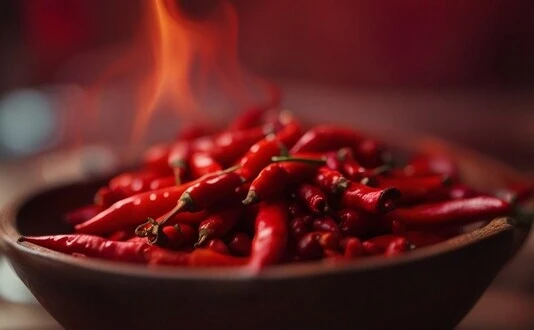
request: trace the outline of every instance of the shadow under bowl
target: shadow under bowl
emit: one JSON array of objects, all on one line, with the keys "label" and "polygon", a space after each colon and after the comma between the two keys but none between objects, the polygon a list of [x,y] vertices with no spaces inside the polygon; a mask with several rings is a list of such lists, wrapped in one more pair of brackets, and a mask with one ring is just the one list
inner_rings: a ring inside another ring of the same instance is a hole
[{"label": "shadow under bowl", "polygon": [[[116,263],[93,259],[77,258],[45,249],[26,242],[16,242],[20,235],[41,235],[68,232],[69,228],[61,224],[60,217],[66,211],[89,201],[102,182],[91,181],[76,183],[48,189],[6,209],[0,220],[0,243],[18,275],[48,312],[66,329],[282,329],[392,329],[451,329],[467,314],[504,265],[515,253],[526,237],[529,229],[515,225],[515,221],[508,218],[494,219],[484,227],[441,243],[389,259],[377,257],[341,264],[321,262],[274,266],[257,276],[235,269],[182,269],[162,267],[155,269],[142,266]],[[519,175],[497,163],[439,142],[442,148],[446,147],[456,156],[464,175],[471,170],[492,175],[492,183],[481,176],[470,184],[487,188],[503,182],[497,180],[520,179]],[[440,148],[434,140],[432,149]],[[417,150],[425,150],[420,143]]]}]

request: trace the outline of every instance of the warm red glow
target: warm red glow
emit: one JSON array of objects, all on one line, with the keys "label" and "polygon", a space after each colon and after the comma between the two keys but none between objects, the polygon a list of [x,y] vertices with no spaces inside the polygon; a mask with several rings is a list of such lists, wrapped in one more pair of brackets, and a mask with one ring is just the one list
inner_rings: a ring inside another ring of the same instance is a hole
[{"label": "warm red glow", "polygon": [[105,69],[88,91],[89,99],[86,106],[93,108],[92,113],[97,121],[101,92],[113,78],[128,72],[142,71],[141,78],[135,76],[135,89],[132,94],[136,99],[132,115],[135,119],[132,128],[132,136],[135,142],[140,140],[156,111],[171,110],[184,121],[210,118],[206,113],[220,111],[237,111],[265,96],[266,83],[254,77],[241,68],[238,59],[238,21],[235,9],[229,1],[213,1],[213,8],[201,17],[192,17],[183,11],[176,0],[151,0],[143,2],[145,19],[141,27],[140,36],[134,43],[129,53],[122,56],[112,65]]}]

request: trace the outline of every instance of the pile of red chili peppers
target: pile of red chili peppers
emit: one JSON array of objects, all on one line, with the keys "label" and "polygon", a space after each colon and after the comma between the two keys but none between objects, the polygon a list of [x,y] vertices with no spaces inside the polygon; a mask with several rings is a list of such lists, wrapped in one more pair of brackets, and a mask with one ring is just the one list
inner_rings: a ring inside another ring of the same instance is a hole
[{"label": "pile of red chili peppers", "polygon": [[49,249],[78,256],[147,264],[197,267],[218,266],[243,266],[258,270],[270,265],[314,260],[339,261],[377,255],[390,257],[445,240],[461,232],[465,225],[511,214],[513,205],[531,195],[532,187],[515,187],[499,197],[473,189],[462,182],[455,164],[448,157],[418,155],[402,165],[396,164],[383,144],[354,130],[327,125],[316,126],[304,132],[299,122],[291,114],[266,108],[255,108],[242,113],[222,132],[200,125],[182,131],[172,143],[154,146],[144,153],[142,165],[138,171],[123,173],[113,178],[96,193],[94,203],[66,214],[65,219],[74,229],[74,234],[20,238]]}]

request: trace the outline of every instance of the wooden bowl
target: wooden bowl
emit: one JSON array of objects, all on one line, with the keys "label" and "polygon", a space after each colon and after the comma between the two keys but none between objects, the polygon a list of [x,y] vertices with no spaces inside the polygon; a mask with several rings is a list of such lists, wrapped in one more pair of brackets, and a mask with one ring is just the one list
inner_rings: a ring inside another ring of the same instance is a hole
[{"label": "wooden bowl", "polygon": [[[0,243],[16,272],[48,312],[66,329],[307,329],[451,329],[466,315],[505,264],[523,243],[531,225],[520,225],[510,218],[495,219],[482,228],[435,245],[417,250],[395,258],[373,257],[341,265],[317,262],[301,264],[275,266],[256,276],[234,269],[189,269],[169,268],[149,269],[142,266],[116,263],[93,259],[81,259],[48,250],[26,242],[16,242],[20,235],[37,235],[61,233],[69,230],[60,222],[60,215],[70,209],[87,203],[102,182],[91,181],[51,188],[8,207],[0,220]],[[494,188],[512,180],[526,180],[505,165],[437,140],[419,139],[419,143],[408,142],[409,147],[420,150],[445,152],[454,157],[470,184],[482,188]]]}]

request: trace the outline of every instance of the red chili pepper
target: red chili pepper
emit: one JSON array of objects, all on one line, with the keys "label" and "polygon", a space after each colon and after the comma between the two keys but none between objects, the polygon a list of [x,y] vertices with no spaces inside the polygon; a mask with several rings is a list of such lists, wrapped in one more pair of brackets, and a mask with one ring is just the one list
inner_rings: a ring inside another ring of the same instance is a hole
[{"label": "red chili pepper", "polygon": [[311,231],[313,223],[313,218],[314,217],[305,215],[306,216],[301,216],[293,218],[290,222],[290,232],[292,237],[295,238],[299,239],[301,237],[305,234]]},{"label": "red chili pepper", "polygon": [[301,237],[297,245],[296,252],[299,259],[304,260],[317,260],[323,258],[323,247],[320,242],[322,233],[318,232],[310,232]]},{"label": "red chili pepper", "polygon": [[341,246],[343,252],[343,256],[350,259],[360,257],[364,255],[364,251],[362,243],[359,238],[353,237],[347,237],[340,242],[340,246]]},{"label": "red chili pepper", "polygon": [[176,180],[174,176],[165,176],[167,177],[163,177],[157,178],[151,181],[149,186],[149,190],[157,190],[169,187],[175,186],[176,184]]},{"label": "red chili pepper", "polygon": [[171,174],[172,170],[169,166],[167,161],[170,153],[171,147],[165,144],[160,144],[152,147],[145,151],[142,158],[142,161],[144,168],[151,172],[157,173],[161,176]]},{"label": "red chili pepper", "polygon": [[277,163],[272,163],[265,167],[252,182],[246,198],[242,201],[245,206],[262,200],[266,200],[277,197],[287,186],[289,175],[284,168]]},{"label": "red chili pepper", "polygon": [[221,165],[214,159],[212,158],[210,154],[203,152],[198,152],[192,154],[189,160],[189,167],[190,173],[193,179],[196,179],[208,174],[215,172],[222,171],[223,169]]},{"label": "red chili pepper", "polygon": [[493,218],[510,214],[512,210],[510,204],[497,198],[489,196],[481,196],[472,198],[454,200],[429,204],[424,204],[408,208],[399,208],[386,216],[390,219],[396,219],[402,222],[409,227],[412,226],[433,226],[459,224],[463,224]]},{"label": "red chili pepper", "polygon": [[363,251],[365,255],[376,255],[381,254],[385,251],[384,250],[378,247],[375,243],[368,241],[363,241],[362,244]]},{"label": "red chili pepper", "polygon": [[261,127],[257,127],[251,129],[240,131],[222,133],[215,138],[213,148],[207,151],[211,157],[226,166],[232,165],[250,149],[250,147],[265,137],[266,134],[270,133],[268,128]]},{"label": "red chili pepper", "polygon": [[179,184],[185,180],[187,174],[188,164],[190,158],[193,152],[193,149],[190,143],[183,141],[179,141],[172,146],[169,153],[168,160],[168,165],[173,171],[177,184]]},{"label": "red chili pepper", "polygon": [[338,234],[331,232],[322,232],[319,241],[320,245],[322,246],[325,251],[328,250],[336,250],[338,247],[340,243],[340,237]]},{"label": "red chili pepper", "polygon": [[259,212],[256,219],[255,234],[252,244],[251,256],[250,261],[250,266],[257,270],[269,265],[279,262],[284,255],[288,238],[288,206],[286,202],[280,201],[275,201],[271,202],[263,202],[260,206]]},{"label": "red chili pepper", "polygon": [[360,143],[364,139],[361,135],[353,130],[334,126],[325,125],[321,125],[313,128],[305,133],[291,149],[291,154],[306,152],[321,152],[335,150],[346,147],[350,147],[354,150],[358,148]]},{"label": "red chili pepper", "polygon": [[207,242],[206,246],[207,248],[222,254],[228,255],[230,252],[228,248],[224,242],[220,239],[211,239]]},{"label": "red chili pepper", "polygon": [[109,240],[101,237],[89,235],[71,234],[73,235],[56,235],[52,236],[22,237],[18,241],[25,241],[59,252],[70,254],[76,253],[91,257],[109,260],[128,262],[145,263],[147,260],[147,254],[148,244],[132,242],[118,242]]},{"label": "red chili pepper", "polygon": [[228,233],[236,224],[243,211],[243,207],[231,207],[216,212],[211,214],[204,220],[200,223],[199,228],[199,237],[198,242],[194,245],[197,247],[202,245],[206,241],[214,238],[218,238],[222,237]]},{"label": "red chili pepper", "polygon": [[409,244],[406,238],[400,237],[402,238],[397,238],[390,242],[385,251],[385,256],[388,257],[396,256],[405,252],[409,250]]},{"label": "red chili pepper", "polygon": [[308,184],[301,184],[296,191],[296,196],[301,203],[307,206],[309,210],[315,213],[321,214],[325,214],[329,209],[326,195],[318,188],[312,185]]},{"label": "red chili pepper", "polygon": [[367,235],[371,227],[371,220],[368,215],[356,210],[350,209],[343,209],[339,211],[338,210],[337,214],[339,221],[339,226],[341,233],[345,236],[352,236],[361,237]]},{"label": "red chili pepper", "polygon": [[148,191],[150,188],[150,183],[155,179],[159,177],[159,174],[155,172],[142,171],[140,172],[129,172],[121,174],[113,178],[109,182],[109,187],[114,195],[121,199],[129,197],[142,192]]},{"label": "red chili pepper", "polygon": [[80,233],[91,234],[102,234],[111,233],[122,228],[139,224],[146,221],[147,218],[161,215],[176,205],[176,201],[178,200],[185,190],[196,182],[192,181],[182,185],[139,194],[132,196],[117,202],[110,207],[84,223],[75,226],[75,230]]},{"label": "red chili pepper", "polygon": [[335,234],[336,236],[341,237],[341,231],[339,227],[335,221],[332,218],[328,217],[321,217],[323,218],[318,218],[313,221],[313,229],[317,231],[324,232],[331,232]]},{"label": "red chili pepper", "polygon": [[302,159],[300,160],[289,157],[290,158],[278,157],[273,158],[278,162],[279,166],[283,168],[289,175],[289,179],[292,185],[298,184],[313,178],[319,168],[324,164],[323,160],[317,159]]},{"label": "red chili pepper", "polygon": [[164,227],[162,231],[165,237],[163,245],[166,247],[173,249],[178,249],[188,244],[193,244],[197,240],[198,234],[196,229],[190,225],[182,223]]},{"label": "red chili pepper", "polygon": [[97,191],[95,195],[94,202],[97,206],[99,206],[103,208],[107,208],[114,204],[116,202],[120,200],[120,198],[113,193],[109,187],[102,187]]},{"label": "red chili pepper", "polygon": [[330,169],[326,167],[320,167],[317,173],[313,180],[314,184],[316,185],[324,191],[328,193],[335,194],[341,193],[347,189],[350,185],[350,181],[345,178],[340,172]]},{"label": "red chili pepper", "polygon": [[241,256],[249,256],[251,252],[252,241],[248,235],[244,233],[240,232],[235,232],[231,237],[228,246],[232,253]]},{"label": "red chili pepper", "polygon": [[354,150],[355,156],[357,160],[363,167],[368,168],[375,168],[384,165],[384,152],[385,148],[378,141],[371,139],[365,139],[359,143],[358,147]]},{"label": "red chili pepper", "polygon": [[87,205],[76,209],[65,214],[64,219],[65,223],[74,226],[84,222],[95,216],[104,210],[104,208],[100,206],[96,205]]},{"label": "red chili pepper", "polygon": [[129,239],[134,237],[134,228],[128,228],[130,229],[125,229],[117,231],[112,234],[108,237],[109,240],[114,241],[124,241],[129,240]]},{"label": "red chili pepper", "polygon": [[394,187],[401,191],[401,197],[398,201],[398,203],[410,203],[428,200],[432,195],[442,190],[451,183],[451,179],[449,177],[438,175],[433,175],[429,176],[425,176],[409,178],[380,178],[378,181],[378,187],[383,188]]},{"label": "red chili pepper", "polygon": [[376,214],[383,213],[392,210],[395,206],[395,201],[401,197],[401,193],[395,188],[377,189],[358,183],[353,182],[342,194],[341,205],[345,208],[352,208],[359,209],[366,212]]},{"label": "red chili pepper", "polygon": [[[402,238],[402,236],[391,234],[384,234],[386,235],[382,235],[371,238],[363,242],[364,246],[364,251],[365,249],[367,254],[377,254],[376,251],[378,251],[378,253],[384,253],[390,243],[399,238]],[[367,253],[368,251],[366,250],[371,250],[374,252],[372,253]],[[369,249],[370,246],[372,246],[372,249]]]}]

